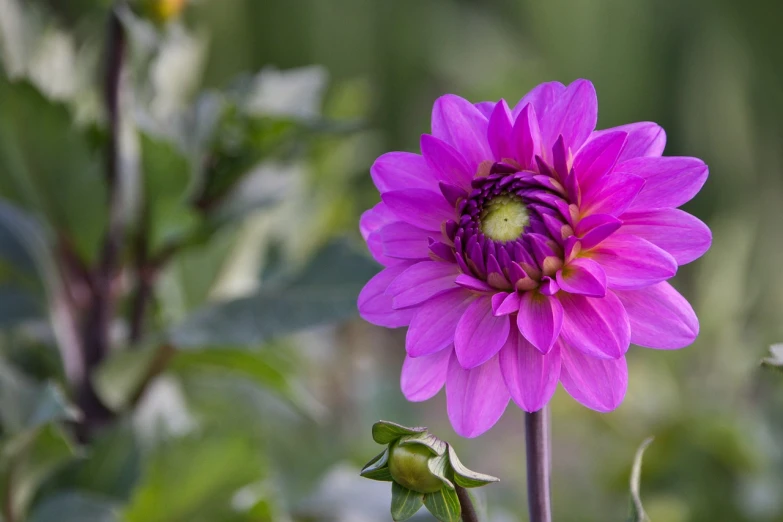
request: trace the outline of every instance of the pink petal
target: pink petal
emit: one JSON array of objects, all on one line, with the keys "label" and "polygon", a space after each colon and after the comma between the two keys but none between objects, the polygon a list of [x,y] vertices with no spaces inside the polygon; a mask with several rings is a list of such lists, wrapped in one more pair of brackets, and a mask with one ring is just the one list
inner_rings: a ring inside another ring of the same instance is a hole
[{"label": "pink petal", "polygon": [[644,157],[629,160],[617,165],[615,171],[637,175],[646,180],[644,187],[632,204],[631,209],[638,210],[673,207],[678,207],[690,200],[698,193],[708,177],[708,168],[700,159],[687,157]]},{"label": "pink petal", "polygon": [[427,400],[436,395],[445,384],[449,363],[453,349],[445,349],[430,355],[416,358],[406,356],[402,369],[400,380],[401,390],[406,399],[413,402],[419,402]]},{"label": "pink petal", "polygon": [[481,435],[494,425],[500,418],[507,407],[510,397],[501,373],[497,354],[481,366],[467,371],[461,367],[456,356],[452,356],[449,366],[446,384],[447,410],[449,418],[454,429],[461,436],[471,438]]},{"label": "pink petal", "polygon": [[511,115],[516,119],[523,110],[525,106],[529,105],[533,107],[539,116],[543,116],[554,104],[561,94],[565,92],[566,88],[561,82],[547,82],[538,85],[534,88],[521,99],[515,107]]},{"label": "pink petal", "polygon": [[557,297],[547,296],[540,293],[531,291],[523,294],[521,298],[519,312],[517,318],[517,325],[522,335],[543,354],[550,351],[560,333],[563,323],[563,308]]},{"label": "pink petal", "polygon": [[460,274],[456,279],[456,284],[464,288],[478,292],[496,292],[496,290],[485,282],[481,280],[466,274]]},{"label": "pink petal", "polygon": [[699,321],[687,300],[681,295],[667,281],[640,290],[615,292],[628,313],[631,326],[631,343],[651,348],[668,349],[678,349],[689,345],[697,338],[699,331]]},{"label": "pink petal", "polygon": [[430,261],[425,261],[412,265],[401,274],[387,287],[386,294],[393,296],[393,307],[397,309],[415,306],[445,291],[457,288],[455,281],[460,269],[454,264]]},{"label": "pink petal", "polygon": [[358,297],[358,308],[361,317],[372,324],[385,327],[394,328],[409,325],[414,315],[415,310],[395,310],[392,306],[392,297],[384,293],[391,282],[410,266],[409,262],[398,265],[384,269],[370,280],[364,287]]},{"label": "pink petal", "polygon": [[583,215],[598,214],[608,214],[616,216],[621,214],[630,207],[643,189],[646,180],[638,176],[616,171],[604,178],[601,184],[591,193],[583,194],[580,210]]},{"label": "pink petal", "polygon": [[712,237],[710,229],[699,219],[679,209],[658,209],[654,210],[625,212],[621,217],[623,224],[620,233],[630,234],[643,238],[671,254],[679,265],[687,264],[703,255],[711,247]]},{"label": "pink petal", "polygon": [[629,348],[631,332],[628,316],[621,302],[613,292],[609,292],[602,298],[587,297],[574,294],[562,294],[558,295],[564,310],[564,317],[561,337],[566,343],[588,355],[595,357],[616,359],[624,355]]},{"label": "pink petal", "polygon": [[488,120],[473,104],[455,95],[448,94],[441,97],[434,104],[432,115],[432,134],[455,148],[465,159],[471,172],[475,172],[482,161],[491,160],[492,156],[487,139]]},{"label": "pink petal", "polygon": [[475,298],[474,294],[462,289],[458,289],[445,292],[424,303],[417,311],[410,323],[406,338],[406,352],[412,357],[418,357],[428,355],[441,350],[453,343],[456,327],[464,312]]},{"label": "pink petal", "polygon": [[483,296],[473,301],[464,313],[457,326],[454,341],[456,355],[461,366],[466,369],[472,369],[484,363],[495,355],[505,343],[509,335],[510,323],[508,316],[496,317],[493,313],[491,305],[491,297]]},{"label": "pink petal", "polygon": [[373,181],[378,189],[382,193],[395,190],[402,190],[412,188],[420,188],[433,190],[436,185],[436,180],[421,155],[404,152],[391,152],[382,155],[375,161],[370,170]]},{"label": "pink petal", "polygon": [[541,153],[540,144],[541,140],[541,136],[538,119],[535,108],[531,105],[526,105],[516,120],[512,132],[511,142],[514,149],[513,154],[523,168],[532,168],[535,162],[534,158]]},{"label": "pink petal", "polygon": [[677,273],[677,262],[670,254],[646,240],[634,235],[616,233],[590,252],[590,257],[601,265],[607,276],[607,288],[629,290],[642,288],[669,279]]},{"label": "pink petal", "polygon": [[557,273],[556,279],[561,289],[569,293],[582,295],[590,297],[604,297],[606,293],[607,280],[606,275],[600,264],[588,258],[576,258],[571,261]]},{"label": "pink petal", "polygon": [[622,131],[628,133],[628,139],[625,146],[620,155],[618,162],[622,162],[633,158],[647,156],[661,156],[664,150],[666,142],[666,133],[660,126],[652,122],[637,122],[594,132],[591,136],[590,140],[597,139],[605,134],[618,131]]},{"label": "pink petal", "polygon": [[[507,315],[518,312],[521,302],[521,297],[519,293],[515,291],[507,294],[505,292],[493,295],[493,310],[496,316]],[[495,299],[499,297],[503,299]]]},{"label": "pink petal", "polygon": [[[436,234],[401,221],[384,226],[379,233],[383,254],[388,257],[402,259],[415,259],[422,260],[429,259],[429,238]],[[440,233],[436,235],[440,238]]]},{"label": "pink petal", "polygon": [[423,134],[420,140],[420,147],[427,164],[434,174],[438,181],[442,181],[455,186],[470,190],[470,185],[475,169],[471,169],[461,154],[449,144],[431,135]]},{"label": "pink petal", "polygon": [[434,231],[440,231],[443,223],[448,220],[456,218],[455,210],[449,205],[441,194],[422,189],[406,189],[408,190],[392,191],[382,194],[382,200],[399,219],[422,229]]},{"label": "pink petal", "polygon": [[525,411],[530,412],[538,411],[546,405],[554,394],[560,375],[561,360],[559,344],[555,346],[549,353],[543,354],[525,339],[516,329],[512,328],[508,340],[500,352],[500,365],[504,380],[512,398],[519,407]]},{"label": "pink petal", "polygon": [[488,128],[488,141],[495,160],[500,161],[505,158],[513,158],[513,150],[511,142],[512,127],[513,127],[511,112],[505,100],[500,100],[489,117]]},{"label": "pink petal", "polygon": [[360,231],[365,241],[371,233],[381,229],[381,228],[386,225],[400,220],[396,216],[384,203],[380,202],[363,213],[360,220]]},{"label": "pink petal", "polygon": [[611,132],[592,139],[581,148],[574,158],[573,169],[576,174],[579,185],[583,193],[590,192],[594,185],[607,175],[615,165],[625,145],[627,138],[627,134],[623,132]]},{"label": "pink petal", "polygon": [[592,214],[580,220],[577,226],[575,232],[577,236],[581,238],[581,248],[586,251],[596,246],[609,237],[622,226],[623,222],[619,219],[609,214]]},{"label": "pink petal", "polygon": [[598,110],[596,93],[592,83],[586,80],[577,80],[570,84],[546,113],[541,115],[542,150],[546,156],[557,139],[559,135],[563,135],[565,143],[572,151],[578,150],[595,128]]},{"label": "pink petal", "polygon": [[496,105],[496,102],[488,101],[480,102],[473,105],[480,111],[483,116],[489,118]]},{"label": "pink petal", "polygon": [[561,349],[562,364],[560,380],[568,393],[577,401],[588,408],[601,412],[608,412],[614,410],[620,405],[626,393],[628,376],[625,356],[617,359],[601,359],[590,356],[564,345]]}]

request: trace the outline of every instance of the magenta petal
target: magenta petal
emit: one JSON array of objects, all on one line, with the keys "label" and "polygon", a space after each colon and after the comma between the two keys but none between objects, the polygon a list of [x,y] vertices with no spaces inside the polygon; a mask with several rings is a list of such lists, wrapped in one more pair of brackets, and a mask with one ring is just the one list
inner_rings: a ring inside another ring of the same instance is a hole
[{"label": "magenta petal", "polygon": [[474,104],[481,114],[488,118],[489,118],[497,103],[490,101],[485,101],[483,102],[479,102]]},{"label": "magenta petal", "polygon": [[437,99],[434,105],[432,115],[432,134],[455,148],[463,156],[472,172],[476,171],[480,163],[487,160],[491,160],[492,156],[487,139],[488,120],[475,106],[466,100],[455,95],[448,94]]},{"label": "magenta petal", "polygon": [[472,302],[464,313],[457,326],[454,340],[455,352],[461,366],[466,369],[472,369],[484,363],[496,354],[505,343],[509,334],[510,322],[508,316],[501,316],[497,317],[493,314],[490,296],[483,296]]},{"label": "magenta petal", "polygon": [[698,193],[708,177],[708,167],[700,159],[687,157],[644,157],[629,160],[617,165],[616,171],[639,176],[646,180],[644,187],[632,204],[631,209],[638,210],[659,208],[678,207],[690,200]]},{"label": "magenta petal", "polygon": [[598,182],[609,173],[616,163],[626,143],[627,134],[623,132],[611,132],[590,140],[581,148],[574,158],[573,169],[576,174],[579,185],[583,193],[590,192],[594,184]]},{"label": "magenta petal", "polygon": [[409,189],[407,190],[393,191],[382,194],[382,200],[399,219],[419,228],[432,231],[440,231],[444,222],[455,217],[455,211],[453,207],[449,206],[442,194],[422,189]]},{"label": "magenta petal", "polygon": [[460,274],[456,279],[456,283],[460,286],[465,288],[471,290],[478,292],[488,292],[492,293],[496,292],[496,289],[492,287],[485,282],[481,280],[466,274]]},{"label": "magenta petal", "polygon": [[568,393],[577,401],[588,408],[601,412],[608,412],[617,408],[624,398],[627,388],[628,373],[625,357],[621,357],[617,359],[601,359],[589,356],[567,346],[561,346],[561,353],[562,362],[560,380]]},{"label": "magenta petal", "polygon": [[678,349],[689,345],[697,338],[699,331],[699,321],[687,300],[681,295],[668,282],[663,282],[640,290],[628,291],[617,291],[616,293],[628,313],[631,326],[631,342],[644,347],[663,349]]},{"label": "magenta petal", "polygon": [[559,343],[555,345],[549,353],[543,354],[525,339],[516,329],[512,328],[509,338],[499,354],[500,365],[504,380],[514,402],[523,410],[529,412],[534,412],[539,410],[547,404],[555,392],[560,375],[561,360]]},{"label": "magenta petal", "polygon": [[679,209],[658,209],[654,210],[625,212],[621,217],[623,225],[619,233],[630,234],[643,238],[671,254],[679,265],[687,264],[703,255],[711,247],[712,237],[710,229],[699,219]]},{"label": "magenta petal", "polygon": [[400,220],[382,201],[370,209],[364,212],[360,219],[360,232],[366,241],[370,234],[380,229],[384,226]]},{"label": "magenta petal", "polygon": [[590,252],[590,257],[601,265],[607,276],[607,288],[616,289],[631,290],[646,287],[673,277],[677,271],[677,262],[670,254],[646,240],[636,236],[616,233]]},{"label": "magenta petal", "polygon": [[436,395],[445,384],[449,363],[453,349],[445,349],[430,355],[416,358],[406,356],[402,369],[400,380],[401,390],[406,399],[413,402],[419,402],[427,400]]},{"label": "magenta petal", "polygon": [[394,280],[386,290],[387,294],[393,296],[393,308],[405,308],[417,305],[445,291],[457,288],[455,281],[460,269],[454,264],[430,261],[425,261],[416,264],[407,269]]},{"label": "magenta petal", "polygon": [[447,410],[450,421],[455,431],[461,436],[469,438],[477,437],[487,431],[499,420],[506,408],[510,399],[500,368],[498,356],[496,355],[481,366],[470,370],[462,369],[455,355],[450,359],[446,385]]},{"label": "magenta petal", "polygon": [[[521,301],[521,297],[519,293],[514,291],[509,294],[501,293],[503,294],[496,294],[493,298],[493,308],[495,315],[507,315],[518,312]],[[503,296],[502,301],[498,302],[496,307],[495,304],[496,304],[495,297],[499,296]]]},{"label": "magenta petal", "polygon": [[519,311],[517,319],[517,326],[524,337],[543,354],[550,351],[560,333],[563,323],[563,308],[557,297],[543,295],[537,292],[528,291],[524,293],[521,298]]},{"label": "magenta petal", "polygon": [[470,190],[470,185],[475,169],[471,169],[460,153],[447,143],[431,135],[423,134],[420,140],[420,145],[422,153],[427,164],[434,174],[438,181],[442,181],[458,187]]},{"label": "magenta petal", "polygon": [[412,357],[418,357],[428,355],[441,350],[453,343],[455,331],[457,325],[464,312],[475,298],[474,294],[462,289],[458,289],[445,292],[425,302],[417,311],[410,323],[406,338],[406,352]]},{"label": "magenta petal", "polygon": [[513,110],[512,115],[516,119],[523,110],[525,106],[529,105],[533,107],[539,116],[543,116],[548,109],[553,106],[555,102],[567,88],[560,82],[546,82],[535,87],[520,100]]},{"label": "magenta petal", "polygon": [[536,156],[541,154],[540,145],[541,138],[538,119],[535,108],[531,105],[527,105],[516,120],[511,135],[511,141],[513,149],[513,157],[516,158],[523,168],[533,168]]},{"label": "magenta petal", "polygon": [[606,275],[599,263],[587,258],[576,258],[571,261],[557,273],[556,279],[561,289],[569,293],[582,295],[592,297],[603,297],[606,293],[607,280]]},{"label": "magenta petal", "polygon": [[594,132],[591,136],[591,140],[596,139],[608,133],[620,131],[628,133],[628,138],[626,144],[621,153],[618,162],[622,162],[632,158],[648,156],[661,156],[664,150],[666,142],[666,134],[662,127],[652,122],[637,122]]},{"label": "magenta petal", "polygon": [[645,180],[639,176],[615,171],[604,178],[597,190],[584,195],[580,205],[580,209],[583,215],[596,214],[607,214],[617,216],[621,214],[633,204],[645,185]]},{"label": "magenta petal", "polygon": [[631,330],[628,316],[622,304],[616,295],[610,291],[602,298],[587,297],[574,294],[559,294],[559,298],[564,310],[564,317],[561,337],[566,343],[588,355],[595,357],[616,359],[622,356],[627,352],[630,342]]},{"label": "magenta petal", "polygon": [[623,225],[623,221],[609,214],[592,214],[582,219],[577,225],[575,232],[581,239],[581,246],[583,250],[587,250],[596,246],[615,232]]},{"label": "magenta petal", "polygon": [[414,315],[415,310],[395,310],[392,306],[392,297],[384,293],[391,282],[410,266],[409,262],[398,265],[384,269],[370,280],[364,287],[358,297],[358,308],[361,317],[372,324],[385,327],[394,328],[409,325]]},{"label": "magenta petal", "polygon": [[505,158],[513,158],[513,150],[511,142],[512,126],[513,126],[511,113],[505,100],[500,100],[497,104],[489,118],[488,129],[488,140],[495,160],[500,161]]},{"label": "magenta petal", "polygon": [[379,233],[382,244],[382,250],[384,255],[391,258],[406,259],[415,259],[424,260],[429,259],[429,237],[433,237],[433,232],[424,230],[404,222],[397,222],[384,226]]},{"label": "magenta petal", "polygon": [[378,189],[382,193],[394,190],[402,190],[412,188],[422,188],[432,190],[436,185],[436,179],[421,155],[404,152],[391,152],[382,155],[375,161],[370,170],[373,181]]},{"label": "magenta petal", "polygon": [[584,80],[576,80],[570,84],[546,113],[541,115],[542,151],[548,155],[558,136],[562,134],[566,145],[573,151],[578,150],[595,128],[598,108],[595,90],[591,82]]}]

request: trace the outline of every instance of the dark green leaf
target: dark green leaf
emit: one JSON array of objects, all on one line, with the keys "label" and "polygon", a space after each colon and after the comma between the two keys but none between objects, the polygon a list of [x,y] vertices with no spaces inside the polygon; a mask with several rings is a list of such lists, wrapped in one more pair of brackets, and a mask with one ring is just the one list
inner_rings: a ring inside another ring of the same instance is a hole
[{"label": "dark green leaf", "polygon": [[383,452],[375,457],[363,467],[360,473],[361,476],[369,479],[381,481],[393,481],[388,465],[389,450],[388,446]]},{"label": "dark green leaf", "polygon": [[470,470],[464,466],[458,458],[456,453],[453,448],[449,445],[448,451],[450,463],[454,473],[454,481],[459,485],[463,487],[470,488],[483,486],[489,483],[498,482],[498,478]]},{"label": "dark green leaf", "polygon": [[37,231],[38,225],[22,211],[14,206],[0,199],[0,258],[17,272],[23,275],[32,276],[36,273],[36,260],[31,251],[29,242],[31,238],[28,234],[30,229],[37,230],[33,237],[41,234]]},{"label": "dark green leaf", "polygon": [[628,522],[651,522],[643,507],[640,496],[640,485],[643,455],[645,451],[653,441],[652,436],[642,443],[635,454],[630,481],[631,504]]},{"label": "dark green leaf", "polygon": [[73,491],[68,491],[49,496],[39,503],[32,512],[29,518],[29,522],[121,522],[119,508],[115,502],[103,497],[85,492]]},{"label": "dark green leaf", "polygon": [[0,188],[0,194],[27,210],[46,217],[53,227],[64,233],[79,255],[87,261],[93,260],[106,226],[106,190],[103,174],[103,162],[91,147],[86,134],[74,125],[70,113],[66,108],[47,99],[31,85],[23,82],[9,83],[0,79]]},{"label": "dark green leaf", "polygon": [[388,421],[381,420],[373,424],[372,429],[372,436],[374,441],[379,444],[388,444],[396,440],[405,435],[413,435],[426,432],[426,428],[422,427],[407,427]]},{"label": "dark green leaf", "polygon": [[168,243],[182,238],[197,225],[198,216],[188,203],[187,198],[191,180],[191,168],[187,159],[172,142],[146,134],[141,134],[141,161],[144,178],[145,205],[148,212],[150,232],[151,250],[155,252]]},{"label": "dark green leaf", "polygon": [[433,516],[442,522],[459,522],[461,518],[461,509],[456,491],[448,488],[443,488],[439,491],[434,493],[429,493],[424,496],[424,504]]},{"label": "dark green leaf", "polygon": [[415,515],[421,507],[423,503],[422,494],[410,490],[393,481],[392,486],[391,513],[392,517],[395,522],[405,521]]},{"label": "dark green leaf", "polygon": [[0,328],[8,328],[29,320],[38,319],[45,316],[45,307],[39,296],[25,289],[20,288],[15,285],[0,283]]},{"label": "dark green leaf", "polygon": [[285,285],[261,290],[250,297],[214,304],[197,311],[171,332],[171,342],[178,347],[188,347],[226,345],[258,345],[271,338],[288,334],[304,329],[345,319],[355,314],[357,296],[362,287],[377,271],[375,263],[365,256],[359,254],[343,242],[335,242],[328,245],[316,255],[298,276]]},{"label": "dark green leaf", "polygon": [[114,353],[101,364],[91,377],[94,388],[104,404],[113,411],[120,411],[127,407],[138,394],[142,386],[150,375],[153,365],[161,355],[161,347],[157,345],[151,345],[138,349],[121,351]]},{"label": "dark green leaf", "polygon": [[762,365],[766,367],[774,369],[779,371],[783,371],[783,344],[776,344],[769,347],[770,355],[762,360]]}]

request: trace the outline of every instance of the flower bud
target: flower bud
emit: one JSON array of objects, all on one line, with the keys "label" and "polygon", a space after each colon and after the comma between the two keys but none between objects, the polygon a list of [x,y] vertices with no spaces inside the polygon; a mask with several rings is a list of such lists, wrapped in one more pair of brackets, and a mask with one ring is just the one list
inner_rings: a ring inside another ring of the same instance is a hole
[{"label": "flower bud", "polygon": [[421,493],[430,493],[438,491],[443,487],[444,483],[429,470],[429,459],[436,455],[424,445],[417,444],[400,445],[396,443],[391,446],[388,467],[393,480],[408,489]]}]

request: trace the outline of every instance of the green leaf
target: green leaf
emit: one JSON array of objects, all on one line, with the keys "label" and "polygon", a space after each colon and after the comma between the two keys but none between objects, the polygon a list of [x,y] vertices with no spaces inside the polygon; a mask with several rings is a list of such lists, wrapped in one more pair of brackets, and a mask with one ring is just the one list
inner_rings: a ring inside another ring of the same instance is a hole
[{"label": "green leaf", "polygon": [[85,132],[74,126],[71,115],[65,106],[51,102],[27,82],[10,83],[0,79],[0,190],[0,195],[30,211],[47,218],[52,227],[63,233],[80,256],[88,262],[93,261],[106,227],[106,188],[103,175],[103,160],[93,149]]},{"label": "green leaf", "polygon": [[4,201],[0,200],[0,258],[18,273],[29,277],[35,275],[37,263],[35,258],[31,251],[29,242],[31,238],[27,233],[30,229],[36,230],[32,237],[40,235],[37,224],[21,210]]},{"label": "green leaf", "polygon": [[242,435],[225,435],[211,434],[204,437],[191,436],[172,440],[158,447],[150,457],[138,485],[124,514],[124,522],[162,522],[200,520],[226,520],[232,512],[231,500],[239,488],[262,479],[265,467],[256,448],[257,442]]},{"label": "green leaf", "polygon": [[770,346],[769,351],[770,355],[761,361],[762,366],[774,369],[778,371],[783,371],[783,343]]},{"label": "green leaf", "polygon": [[427,432],[425,427],[407,427],[388,421],[381,420],[373,424],[372,429],[372,436],[374,441],[379,444],[388,444],[395,441],[401,437],[407,435],[413,435]]},{"label": "green leaf", "polygon": [[450,463],[454,473],[454,481],[460,486],[468,488],[480,487],[493,482],[498,482],[499,478],[473,471],[465,467],[458,458],[456,453],[453,448],[449,445],[448,451]]},{"label": "green leaf", "polygon": [[356,298],[363,285],[378,271],[375,263],[342,242],[334,242],[323,248],[297,276],[284,285],[265,288],[249,297],[213,304],[197,311],[171,331],[171,341],[177,347],[189,347],[227,345],[241,346],[248,345],[259,345],[268,339],[292,333],[300,330],[349,318],[356,313]]},{"label": "green leaf", "polygon": [[424,496],[424,504],[433,516],[442,522],[460,522],[461,518],[461,509],[456,491],[448,488],[443,488],[439,491],[434,493],[429,493]]},{"label": "green leaf", "polygon": [[406,520],[416,514],[423,504],[422,494],[410,490],[393,481],[392,486],[391,515],[394,521],[398,522]]},{"label": "green leaf", "polygon": [[32,512],[28,522],[121,522],[119,508],[116,503],[106,498],[86,492],[74,491],[67,491],[47,497],[38,504]]},{"label": "green leaf", "polygon": [[66,400],[64,395],[57,385],[51,382],[42,385],[30,380],[0,359],[0,420],[7,433],[14,434],[34,429],[47,423],[59,421],[74,421],[80,419],[80,412]]},{"label": "green leaf", "polygon": [[640,496],[640,485],[643,455],[645,451],[653,441],[652,436],[642,443],[635,454],[630,481],[631,504],[630,509],[630,515],[627,522],[651,522],[643,507]]},{"label": "green leaf", "polygon": [[22,519],[39,486],[48,478],[76,455],[75,449],[72,443],[60,427],[55,424],[48,424],[44,426],[19,435],[5,446],[2,459],[7,470],[4,487],[10,501],[10,510],[18,519]]},{"label": "green leaf", "polygon": [[425,431],[425,432],[408,435],[401,437],[398,443],[400,446],[416,444],[427,446],[435,455],[444,455],[447,447],[446,443],[433,435]]},{"label": "green leaf", "polygon": [[159,251],[163,246],[184,236],[197,225],[199,218],[187,200],[188,192],[191,182],[191,167],[187,159],[173,143],[142,133],[141,138],[141,166],[143,171],[144,181],[145,206],[148,213],[147,217],[150,229],[150,247],[153,252]]},{"label": "green leaf", "polygon": [[161,357],[165,357],[165,347],[155,344],[138,349],[115,352],[103,362],[91,376],[92,382],[96,392],[104,404],[113,411],[120,411],[129,406],[138,395],[142,386],[150,375],[154,365]]},{"label": "green leaf", "polygon": [[389,453],[389,448],[387,447],[383,452],[375,457],[363,467],[360,473],[361,476],[370,479],[380,481],[393,481],[388,465]]},{"label": "green leaf", "polygon": [[23,322],[41,318],[45,316],[45,307],[39,296],[25,289],[21,288],[16,285],[0,283],[0,328],[6,328],[15,326]]},{"label": "green leaf", "polygon": [[431,458],[427,461],[428,468],[434,476],[441,480],[445,487],[450,489],[454,489],[454,484],[448,477],[450,473],[449,459],[447,454],[444,451],[444,453],[435,457]]}]

